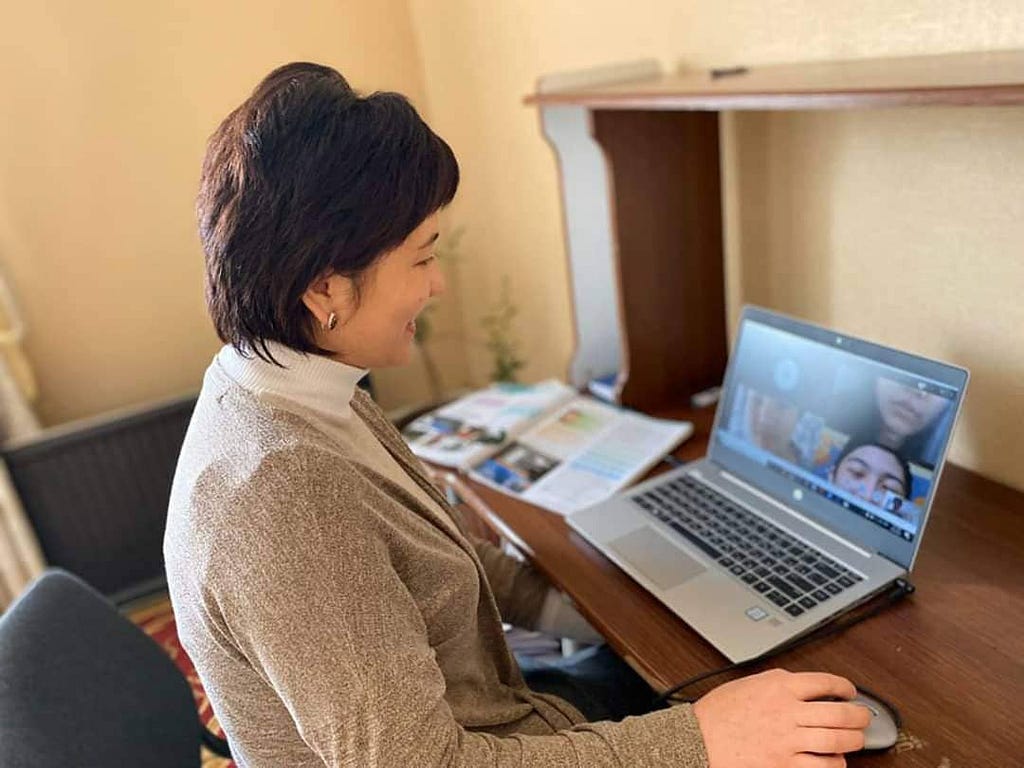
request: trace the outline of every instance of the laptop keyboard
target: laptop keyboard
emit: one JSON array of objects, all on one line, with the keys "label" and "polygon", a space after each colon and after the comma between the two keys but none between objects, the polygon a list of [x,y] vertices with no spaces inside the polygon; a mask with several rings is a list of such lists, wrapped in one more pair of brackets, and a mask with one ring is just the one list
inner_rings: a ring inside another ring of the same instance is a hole
[{"label": "laptop keyboard", "polygon": [[862,581],[862,577],[764,519],[744,509],[710,488],[685,475],[631,497],[644,511],[673,529],[734,577],[794,618]]}]

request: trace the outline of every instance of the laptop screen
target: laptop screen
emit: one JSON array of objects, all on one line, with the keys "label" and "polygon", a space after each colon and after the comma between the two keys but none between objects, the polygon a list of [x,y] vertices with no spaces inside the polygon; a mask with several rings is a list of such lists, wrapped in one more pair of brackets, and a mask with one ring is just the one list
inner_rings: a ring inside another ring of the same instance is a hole
[{"label": "laptop screen", "polygon": [[714,433],[712,457],[746,475],[753,469],[755,484],[786,495],[786,503],[840,530],[849,537],[909,567],[930,504],[938,472],[948,444],[966,380],[964,371],[750,308],[745,313],[732,356]]}]

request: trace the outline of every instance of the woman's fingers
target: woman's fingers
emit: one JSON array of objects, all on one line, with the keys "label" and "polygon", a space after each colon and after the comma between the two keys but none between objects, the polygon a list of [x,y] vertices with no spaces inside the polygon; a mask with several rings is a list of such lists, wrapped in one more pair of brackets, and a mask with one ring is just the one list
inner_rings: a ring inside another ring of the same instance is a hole
[{"label": "woman's fingers", "polygon": [[847,764],[845,758],[841,755],[823,755],[802,754],[794,756],[791,764],[792,768],[846,768]]},{"label": "woman's fingers", "polygon": [[861,750],[864,746],[864,733],[860,730],[855,730],[832,728],[802,728],[798,730],[796,749],[800,752],[807,752],[825,755],[834,755]]},{"label": "woman's fingers", "polygon": [[818,672],[799,672],[790,674],[788,684],[792,693],[802,700],[807,701],[829,697],[837,697],[843,699],[852,699],[856,694],[856,689],[852,682],[840,676]]},{"label": "woman's fingers", "polygon": [[809,727],[853,729],[862,730],[868,726],[872,719],[872,714],[868,708],[862,705],[844,702],[805,702],[796,708],[797,725]]}]

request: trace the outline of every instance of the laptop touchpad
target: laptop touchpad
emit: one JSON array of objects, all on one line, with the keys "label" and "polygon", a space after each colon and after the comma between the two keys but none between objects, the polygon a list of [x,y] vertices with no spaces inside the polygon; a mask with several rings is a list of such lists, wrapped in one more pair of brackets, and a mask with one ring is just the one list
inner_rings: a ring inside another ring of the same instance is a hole
[{"label": "laptop touchpad", "polygon": [[705,571],[704,566],[649,527],[645,526],[612,541],[608,545],[660,588],[666,590],[683,583]]}]

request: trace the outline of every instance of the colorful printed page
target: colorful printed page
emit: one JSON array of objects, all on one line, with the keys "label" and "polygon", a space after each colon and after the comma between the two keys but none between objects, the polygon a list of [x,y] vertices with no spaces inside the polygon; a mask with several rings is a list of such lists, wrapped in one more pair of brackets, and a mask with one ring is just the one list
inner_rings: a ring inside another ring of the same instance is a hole
[{"label": "colorful printed page", "polygon": [[541,417],[575,397],[576,390],[554,379],[534,385],[498,384],[466,396],[415,420],[403,429],[403,436],[415,454],[426,461],[445,466],[464,468],[495,452]]},{"label": "colorful printed page", "polygon": [[499,451],[474,466],[470,473],[474,479],[529,502],[561,514],[567,515],[608,498],[637,479],[694,432],[691,422],[656,419],[602,403],[589,396],[578,396]]}]

